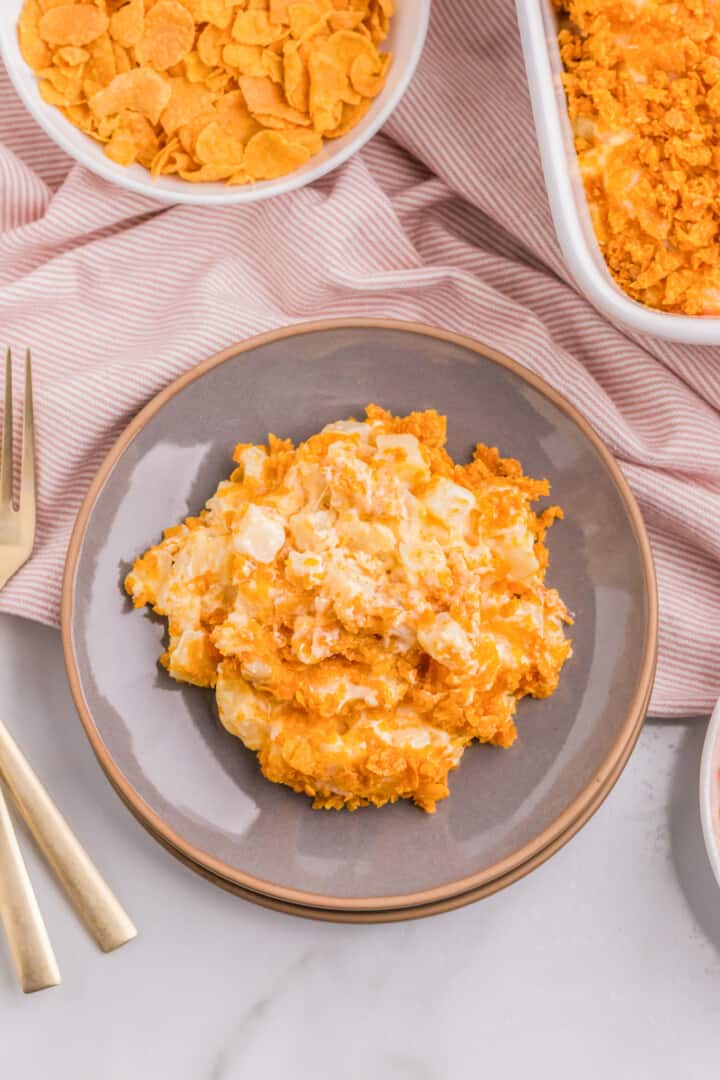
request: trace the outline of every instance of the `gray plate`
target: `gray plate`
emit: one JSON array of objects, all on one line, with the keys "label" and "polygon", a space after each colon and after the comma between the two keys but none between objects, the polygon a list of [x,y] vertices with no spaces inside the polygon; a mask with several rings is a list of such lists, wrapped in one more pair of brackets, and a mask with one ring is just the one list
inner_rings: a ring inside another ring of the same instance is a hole
[{"label": "gray plate", "polygon": [[[110,779],[141,819],[187,857],[222,878],[281,899],[339,910],[410,906],[456,895],[507,873],[547,848],[583,813],[637,734],[653,675],[656,631],[656,596],[648,543],[635,505],[614,462],[584,421],[552,390],[491,350],[442,332],[395,323],[318,324],[264,336],[212,359],[173,385],[140,414],[108,457],[81,511],[68,558],[62,624],[70,681],[87,732]],[[510,751],[473,746],[451,778],[451,794],[431,817],[406,804],[349,813],[312,812],[308,799],[262,779],[255,757],[219,726],[211,692],[176,684],[156,665],[164,637],[164,621],[133,609],[121,585],[134,556],[158,540],[163,528],[198,510],[232,466],[231,451],[237,441],[262,442],[270,431],[299,441],[332,420],[360,413],[370,400],[399,413],[433,407],[448,415],[449,452],[465,461],[479,439],[522,461],[528,474],[549,479],[567,518],[551,529],[549,583],[557,587],[576,617],[573,659],[565,666],[558,691],[548,701],[523,700],[518,709],[519,740]]]}]

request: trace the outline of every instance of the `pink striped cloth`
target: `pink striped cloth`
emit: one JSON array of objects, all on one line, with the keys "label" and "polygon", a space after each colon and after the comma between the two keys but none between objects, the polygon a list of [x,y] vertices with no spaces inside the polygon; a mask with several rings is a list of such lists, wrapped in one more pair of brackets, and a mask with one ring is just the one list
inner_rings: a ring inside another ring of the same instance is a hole
[{"label": "pink striped cloth", "polygon": [[20,104],[3,74],[0,78],[0,323],[3,343],[34,349],[40,433],[40,512],[36,553],[0,595],[0,609],[57,625],[63,560],[76,511],[102,458],[131,417],[154,393],[199,360],[232,342],[282,324],[328,316],[389,316],[432,323],[471,335],[509,354],[556,385],[583,411],[616,455],[638,498],[654,545],[661,599],[660,663],[651,709],[656,716],[679,716],[707,712],[720,693],[720,351],[660,343],[614,328],[590,306],[571,282],[559,254],[545,196],[512,4],[487,0],[442,0],[435,4],[428,43],[412,87],[382,134],[348,164],[311,188],[252,206],[222,209],[166,208],[106,184],[73,164],[49,142]]}]

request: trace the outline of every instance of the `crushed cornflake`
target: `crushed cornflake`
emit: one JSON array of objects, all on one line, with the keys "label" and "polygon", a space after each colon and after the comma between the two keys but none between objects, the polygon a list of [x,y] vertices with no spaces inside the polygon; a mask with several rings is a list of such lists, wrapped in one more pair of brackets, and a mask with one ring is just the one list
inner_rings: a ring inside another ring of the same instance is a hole
[{"label": "crushed cornflake", "polygon": [[120,165],[143,164],[155,176],[172,173],[192,182],[219,181],[237,185],[279,177],[296,170],[322,149],[324,139],[339,138],[357,124],[383,86],[392,57],[378,50],[387,35],[395,0],[78,0],[26,0],[18,22],[18,36],[24,60],[39,74],[42,99],[60,109],[74,125],[103,144],[106,155]]},{"label": "crushed cornflake", "polygon": [[555,506],[536,514],[531,503],[550,494],[548,482],[525,477],[520,464],[479,443],[470,464],[456,464],[445,449],[446,421],[434,409],[399,417],[370,404],[364,419],[333,422],[298,446],[270,435],[266,446],[243,443],[235,449],[236,470],[217,489],[200,515],[166,529],[163,540],[138,557],[124,585],[138,607],[148,604],[168,621],[168,646],[160,661],[175,680],[214,688],[221,723],[258,756],[265,777],[312,797],[315,808],[349,809],[409,799],[428,813],[448,794],[448,776],[473,740],[508,748],[516,739],[515,710],[523,696],[548,697],[572,648],[563,628],[571,619],[558,592],[544,584],[547,565],[546,530],[563,512]]},{"label": "crushed cornflake", "polygon": [[647,306],[672,312],[694,315],[720,315],[720,5],[710,0],[554,0],[560,16],[559,43],[565,69],[564,80],[578,158],[597,239],[613,277],[626,293]]}]

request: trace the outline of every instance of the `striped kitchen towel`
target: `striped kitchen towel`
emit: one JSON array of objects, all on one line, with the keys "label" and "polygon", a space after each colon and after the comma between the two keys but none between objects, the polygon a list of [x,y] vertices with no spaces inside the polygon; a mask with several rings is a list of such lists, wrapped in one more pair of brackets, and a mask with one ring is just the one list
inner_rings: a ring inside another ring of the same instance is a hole
[{"label": "striped kitchen towel", "polygon": [[434,5],[428,44],[411,89],[385,129],[361,154],[315,185],[275,200],[234,208],[165,207],[110,186],[73,164],[52,145],[21,106],[4,74],[0,76],[0,322],[3,345],[33,346],[40,434],[40,498],[37,546],[31,561],[0,594],[0,608],[56,625],[64,555],[77,509],[103,456],[132,416],[154,393],[199,360],[234,341],[283,324],[329,316],[389,316],[432,323],[474,336],[514,357],[561,389],[586,415],[615,454],[639,500],[652,540],[658,573],[661,610],[660,663],[651,710],[662,717],[707,712],[720,693],[720,349],[686,347],[649,340],[611,326],[574,288],[560,256],[547,207],[512,4],[488,0],[442,0]]}]

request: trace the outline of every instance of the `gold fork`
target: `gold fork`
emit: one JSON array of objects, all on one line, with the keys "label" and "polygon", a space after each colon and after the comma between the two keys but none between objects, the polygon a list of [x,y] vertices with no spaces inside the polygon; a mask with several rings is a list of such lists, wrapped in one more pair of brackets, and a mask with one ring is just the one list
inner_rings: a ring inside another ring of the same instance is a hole
[{"label": "gold fork", "polygon": [[[11,953],[21,987],[27,993],[56,985],[61,981],[56,961],[19,846],[2,788],[0,788],[0,915],[6,931]],[[31,449],[21,482],[21,494],[24,507],[24,515],[12,510],[12,417],[11,356],[8,350],[6,369],[4,429],[0,473],[0,587],[27,559],[32,549],[34,530],[34,501],[28,476],[34,465],[32,458],[32,413],[29,356],[26,368],[24,446],[30,445]]]},{"label": "gold fork", "polygon": [[[0,719],[0,776],[7,784],[27,825],[77,911],[103,951],[112,951],[136,936],[136,929],[49,796]],[[35,528],[35,468],[31,365],[30,352],[26,354],[22,454],[19,505],[15,508],[12,501],[13,456],[12,451],[12,357],[9,349],[6,358],[5,403],[2,461],[0,465],[0,588],[27,560],[32,552]]]},{"label": "gold fork", "polygon": [[18,843],[3,792],[0,787],[0,916],[5,929],[19,984],[26,994],[60,984],[60,975],[57,964]]},{"label": "gold fork", "polygon": [[35,493],[34,418],[33,413],[31,364],[30,351],[26,353],[22,456],[19,505],[16,510],[13,506],[13,418],[12,395],[12,354],[9,348],[6,355],[5,398],[2,455],[0,466],[0,589],[7,581],[29,558],[33,547],[36,520]]}]

